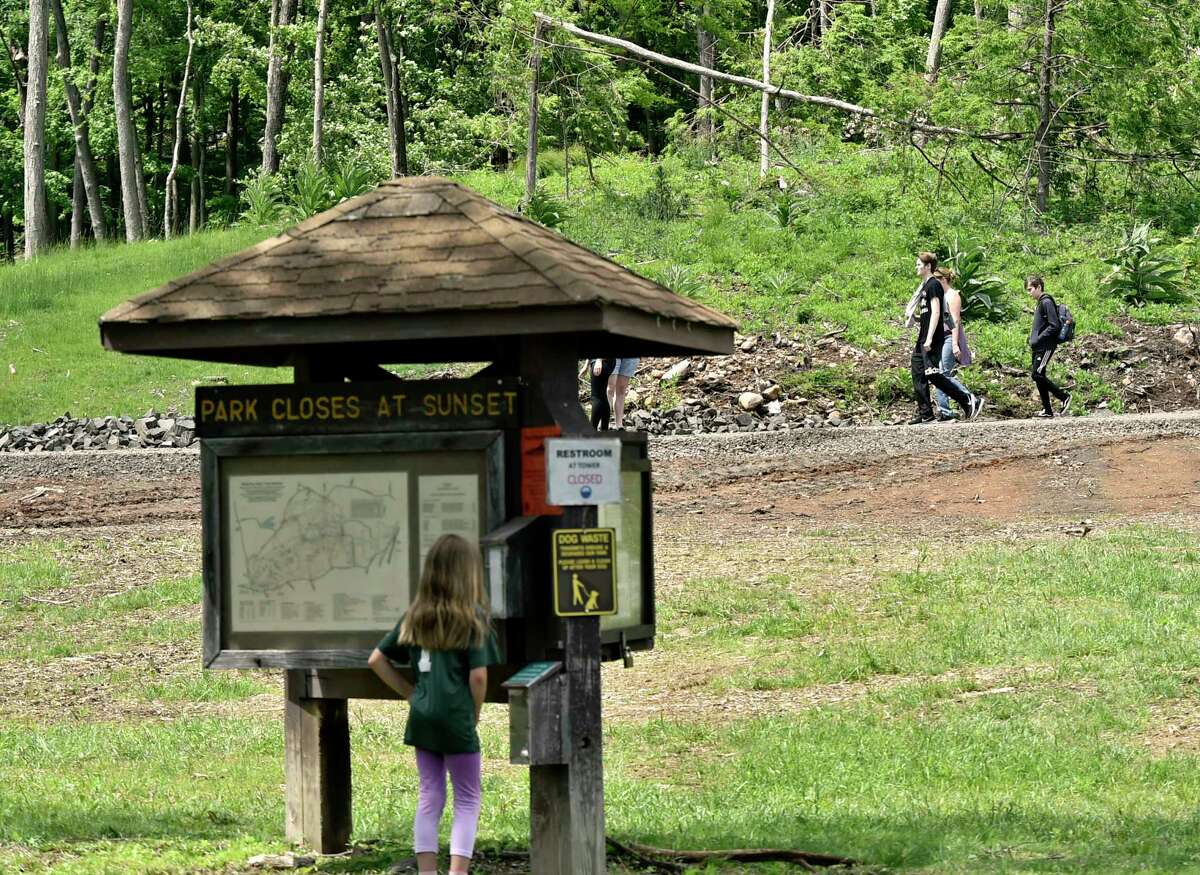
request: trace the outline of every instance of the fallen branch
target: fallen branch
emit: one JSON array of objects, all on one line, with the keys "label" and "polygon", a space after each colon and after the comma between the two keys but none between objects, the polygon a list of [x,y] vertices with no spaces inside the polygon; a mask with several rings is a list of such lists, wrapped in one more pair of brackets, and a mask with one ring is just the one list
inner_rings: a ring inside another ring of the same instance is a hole
[{"label": "fallen branch", "polygon": [[830,97],[803,94],[747,77],[731,74],[657,53],[626,40],[585,30],[571,23],[535,12],[535,19],[539,27],[555,28],[585,41],[620,49],[638,58],[679,69],[698,75],[743,86],[798,102],[820,106],[929,134],[965,137],[994,142],[1027,139],[1026,133],[997,132],[974,132],[959,128],[932,125],[912,119],[905,121],[888,119],[872,109]]}]

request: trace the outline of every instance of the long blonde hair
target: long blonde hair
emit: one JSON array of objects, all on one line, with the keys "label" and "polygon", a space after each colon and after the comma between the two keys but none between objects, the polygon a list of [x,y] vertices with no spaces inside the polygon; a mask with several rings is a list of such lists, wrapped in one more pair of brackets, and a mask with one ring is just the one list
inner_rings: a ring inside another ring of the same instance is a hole
[{"label": "long blonde hair", "polygon": [[481,557],[477,545],[458,535],[446,534],[436,540],[426,556],[416,595],[404,617],[399,634],[399,642],[431,650],[456,650],[482,646],[489,632],[489,618],[483,589]]}]

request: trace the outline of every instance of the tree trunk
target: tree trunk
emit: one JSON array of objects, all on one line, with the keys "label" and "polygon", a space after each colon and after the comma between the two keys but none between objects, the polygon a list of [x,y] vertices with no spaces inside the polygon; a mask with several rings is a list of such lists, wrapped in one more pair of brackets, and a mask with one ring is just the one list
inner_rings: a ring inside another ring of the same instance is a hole
[{"label": "tree trunk", "polygon": [[[711,113],[713,89],[713,80],[711,76],[701,74],[699,80],[699,91],[697,129],[698,137],[705,142],[711,157],[714,150],[715,123]],[[701,18],[696,24],[698,59],[699,66],[712,69],[715,65],[715,39],[712,34],[705,30],[703,18],[710,12],[706,3],[701,12]]]},{"label": "tree trunk", "polygon": [[399,77],[392,48],[390,28],[384,18],[381,3],[376,3],[375,16],[381,70],[385,91],[392,173],[393,178],[406,174],[406,160],[402,110],[398,84]]},{"label": "tree trunk", "polygon": [[400,169],[401,175],[407,176],[409,172],[407,152],[406,123],[408,111],[407,94],[405,82],[404,61],[406,54],[403,38],[400,39],[397,54],[397,45],[389,28],[389,47],[392,51],[394,63],[393,72],[395,92],[395,102],[398,110],[397,133],[399,147]]},{"label": "tree trunk", "polygon": [[[103,241],[106,236],[98,173],[90,143],[88,110],[71,74],[72,63],[68,29],[61,0],[50,0],[56,26],[57,62],[63,72],[64,88],[73,131],[74,148],[76,157],[74,185],[82,185],[86,199],[93,235],[97,241]],[[73,226],[72,245],[76,243],[76,235]]]},{"label": "tree trunk", "polygon": [[951,9],[951,0],[938,0],[935,12],[927,55],[926,64],[926,80],[931,84],[936,81],[940,62],[942,37],[946,31]]},{"label": "tree trunk", "polygon": [[0,214],[0,237],[2,239],[5,257],[9,262],[15,260],[15,238],[13,217],[11,213],[8,209],[4,209]]},{"label": "tree trunk", "polygon": [[193,130],[191,156],[192,171],[191,192],[189,215],[189,234],[195,234],[202,228],[206,220],[205,209],[205,168],[204,164],[206,136],[203,124],[204,103],[206,86],[203,77],[196,75],[193,93]]},{"label": "tree trunk", "polygon": [[977,21],[983,21],[983,0],[974,0],[974,16]]},{"label": "tree trunk", "polygon": [[191,0],[187,1],[186,36],[188,49],[175,119],[175,139],[172,152],[172,159],[166,182],[164,204],[163,233],[164,239],[171,239],[177,212],[177,191],[175,183],[180,157],[180,151],[184,135],[184,119],[194,46],[195,41],[192,26],[192,7]]},{"label": "tree trunk", "polygon": [[1009,31],[1017,31],[1023,29],[1025,25],[1025,19],[1024,10],[1019,2],[1015,2],[1009,4],[1007,17]]},{"label": "tree trunk", "polygon": [[45,135],[48,68],[48,15],[47,0],[29,0],[28,78],[25,111],[24,146],[24,174],[25,258],[32,259],[50,245],[45,185],[46,140]]},{"label": "tree trunk", "polygon": [[236,182],[238,174],[238,148],[240,139],[239,122],[239,81],[235,78],[231,81],[226,123],[226,143],[225,186],[224,193],[228,196],[236,195]]},{"label": "tree trunk", "polygon": [[830,0],[818,0],[820,27],[822,38],[828,33],[832,26],[832,13]]},{"label": "tree trunk", "polygon": [[24,109],[27,97],[26,84],[21,74],[20,61],[20,49],[10,41],[4,29],[0,26],[0,38],[4,43],[18,91],[19,101],[19,123],[23,128],[24,122]]},{"label": "tree trunk", "polygon": [[1054,108],[1052,100],[1052,91],[1054,84],[1054,59],[1053,50],[1056,16],[1061,9],[1060,2],[1065,4],[1065,0],[1045,0],[1043,36],[1040,65],[1038,104],[1039,110],[1039,122],[1035,138],[1035,147],[1037,159],[1037,178],[1036,211],[1040,216],[1047,210],[1049,200],[1053,157],[1052,153],[1054,138],[1053,124]]},{"label": "tree trunk", "polygon": [[540,18],[536,18],[534,32],[531,45],[529,94],[529,116],[527,134],[527,143],[525,177],[525,191],[524,204],[528,204],[536,193],[537,177],[537,156],[538,152],[540,72],[544,31],[547,24]]},{"label": "tree trunk", "polygon": [[324,60],[326,25],[329,0],[319,0],[314,61],[314,103],[312,145],[313,160],[318,166],[322,164],[323,158],[324,81]]},{"label": "tree trunk", "polygon": [[277,149],[277,139],[283,123],[288,74],[284,69],[279,31],[292,23],[295,7],[295,0],[273,0],[268,60],[266,121],[264,133],[262,156],[262,173],[273,175],[278,172],[279,160]]},{"label": "tree trunk", "polygon": [[122,203],[127,241],[133,242],[142,239],[146,234],[144,206],[145,195],[138,191],[142,183],[138,142],[133,123],[128,62],[132,25],[133,0],[117,0],[118,17],[114,53],[113,84],[115,117],[120,165]]},{"label": "tree trunk", "polygon": [[70,249],[76,249],[82,240],[84,228],[83,216],[86,209],[79,155],[75,154],[72,181],[72,201],[71,224],[69,243]]},{"label": "tree trunk", "polygon": [[[768,92],[764,90],[761,96],[759,128],[760,140],[760,178],[765,177],[769,169],[768,126],[768,112],[771,98]],[[775,8],[775,0],[768,0],[765,22],[762,56],[762,80],[765,87],[770,88],[770,64],[772,44],[772,33]]]}]

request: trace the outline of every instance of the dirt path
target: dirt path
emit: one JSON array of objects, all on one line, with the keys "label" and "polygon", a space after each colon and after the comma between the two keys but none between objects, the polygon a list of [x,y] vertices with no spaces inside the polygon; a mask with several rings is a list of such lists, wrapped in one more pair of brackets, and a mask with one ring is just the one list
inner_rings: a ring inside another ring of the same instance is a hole
[{"label": "dirt path", "polygon": [[[1060,420],[1046,423],[1015,421],[942,426],[853,428],[756,435],[657,439],[653,444],[659,532],[668,545],[673,531],[690,529],[689,517],[703,515],[705,530],[749,535],[782,522],[802,528],[833,524],[902,527],[933,514],[950,526],[989,530],[998,524],[1200,513],[1200,413]],[[127,527],[157,531],[183,531],[199,524],[198,454],[189,451],[0,455],[0,539],[22,539],[46,530],[64,532]]]}]

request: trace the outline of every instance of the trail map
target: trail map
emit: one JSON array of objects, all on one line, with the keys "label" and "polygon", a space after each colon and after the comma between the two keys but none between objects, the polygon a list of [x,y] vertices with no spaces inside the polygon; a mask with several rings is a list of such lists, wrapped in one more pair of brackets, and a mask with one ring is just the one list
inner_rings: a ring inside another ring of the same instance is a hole
[{"label": "trail map", "polygon": [[233,628],[239,631],[389,629],[409,602],[410,544],[407,472],[229,477],[229,570],[231,581]]}]

